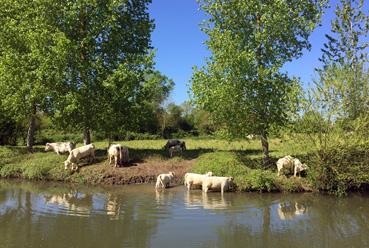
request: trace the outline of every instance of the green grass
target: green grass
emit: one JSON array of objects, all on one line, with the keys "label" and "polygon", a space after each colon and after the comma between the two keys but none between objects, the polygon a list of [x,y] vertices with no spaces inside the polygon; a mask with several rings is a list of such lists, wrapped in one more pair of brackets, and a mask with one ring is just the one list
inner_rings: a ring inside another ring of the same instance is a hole
[{"label": "green grass", "polygon": [[[139,163],[143,161],[153,161],[157,162],[166,161],[170,161],[174,164],[185,160],[195,161],[192,171],[200,173],[211,171],[216,175],[223,176],[233,176],[238,190],[245,191],[301,191],[305,188],[309,188],[305,179],[293,179],[282,177],[276,178],[276,167],[272,164],[268,169],[261,166],[262,157],[260,140],[245,140],[229,142],[224,140],[210,139],[184,139],[187,149],[181,157],[169,158],[168,153],[161,148],[166,144],[166,140],[139,140],[115,142],[128,146],[130,151],[130,156],[135,162]],[[43,153],[43,146],[35,146],[35,153],[27,153],[24,147],[0,147],[0,177],[13,178],[21,178],[35,180],[45,180],[74,182],[78,183],[101,182],[105,175],[101,174],[96,174],[91,165],[85,168],[82,173],[73,173],[64,170],[63,162],[67,157],[67,155],[58,156],[53,152]],[[302,158],[312,151],[312,146],[305,143],[298,145],[292,140],[271,139],[270,142],[270,153],[273,162],[280,156],[290,155]],[[97,165],[106,163],[106,154],[107,142],[94,142],[97,149]]]}]

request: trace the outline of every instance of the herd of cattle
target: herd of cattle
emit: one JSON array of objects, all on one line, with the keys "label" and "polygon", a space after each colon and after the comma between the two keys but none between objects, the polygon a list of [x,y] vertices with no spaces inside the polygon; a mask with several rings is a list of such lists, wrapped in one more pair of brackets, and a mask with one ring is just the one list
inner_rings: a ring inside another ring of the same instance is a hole
[{"label": "herd of cattle", "polygon": [[[54,150],[58,155],[69,152],[69,155],[67,159],[64,163],[65,169],[77,170],[80,159],[89,159],[89,163],[95,159],[95,146],[92,144],[86,145],[76,148],[76,144],[72,142],[58,142],[56,143],[46,143],[45,151]],[[233,188],[233,177],[226,177],[214,176],[212,172],[205,173],[207,174],[186,173],[184,177],[184,183],[188,190],[201,187],[204,192],[211,190],[220,190],[221,192],[228,191]],[[293,172],[295,178],[298,173],[301,177],[301,172],[307,170],[308,168],[307,164],[302,164],[300,160],[288,155],[278,160],[276,164],[277,166],[277,175],[279,176],[287,170]],[[128,147],[118,144],[111,144],[107,150],[109,165],[110,165],[114,159],[114,166],[116,167],[129,162],[129,152]],[[186,148],[185,142],[178,140],[168,140],[163,149],[168,150],[170,158],[176,155],[182,155],[182,153]],[[168,188],[175,175],[173,171],[168,173],[158,175],[155,188]]]}]

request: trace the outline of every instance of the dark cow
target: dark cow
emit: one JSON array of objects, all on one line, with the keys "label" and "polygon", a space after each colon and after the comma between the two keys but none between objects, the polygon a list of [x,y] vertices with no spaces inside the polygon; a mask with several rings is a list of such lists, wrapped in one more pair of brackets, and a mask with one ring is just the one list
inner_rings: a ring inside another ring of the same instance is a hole
[{"label": "dark cow", "polygon": [[186,146],[184,141],[181,141],[177,139],[173,139],[175,140],[168,140],[166,144],[163,148],[164,149],[168,150],[170,148],[178,145],[181,146],[181,147],[183,151],[186,150]]}]

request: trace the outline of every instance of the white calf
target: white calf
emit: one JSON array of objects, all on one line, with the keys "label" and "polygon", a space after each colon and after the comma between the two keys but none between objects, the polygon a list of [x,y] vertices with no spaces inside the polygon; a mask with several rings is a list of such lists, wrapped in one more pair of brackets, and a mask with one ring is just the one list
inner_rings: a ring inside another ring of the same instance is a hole
[{"label": "white calf", "polygon": [[76,166],[75,169],[78,169],[78,162],[83,158],[87,158],[88,156],[90,160],[95,158],[95,147],[93,144],[89,144],[84,146],[73,149],[70,153],[66,161],[64,161],[65,169],[67,169],[71,164],[71,168],[72,170],[74,169],[74,165]]},{"label": "white calf", "polygon": [[203,180],[206,178],[204,177],[212,176],[212,172],[209,172],[203,175],[201,174],[191,173],[186,173],[184,177],[184,184],[187,188],[189,191],[191,188],[191,186],[202,186]]},{"label": "white calf", "polygon": [[170,172],[167,174],[162,174],[158,175],[156,183],[156,189],[161,188],[165,188],[169,187],[171,181],[174,177],[174,172]]},{"label": "white calf", "polygon": [[204,178],[202,186],[202,190],[206,193],[209,189],[214,190],[220,190],[222,194],[226,191],[230,190],[233,184],[233,177],[218,177],[210,176],[212,177],[208,177]]},{"label": "white calf", "polygon": [[299,173],[299,177],[301,177],[301,172],[307,170],[308,168],[309,167],[305,164],[303,164],[300,162],[301,161],[295,158],[294,161],[294,177],[296,177],[297,173]]},{"label": "white calf", "polygon": [[48,151],[53,150],[59,155],[61,154],[59,153],[64,153],[69,152],[69,153],[75,148],[75,144],[71,142],[58,142],[56,143],[46,143],[45,147],[45,151]]},{"label": "white calf", "polygon": [[109,165],[111,164],[112,160],[113,157],[115,161],[115,167],[119,167],[117,166],[121,164],[129,161],[129,153],[128,148],[119,144],[112,144],[108,149],[108,153]]},{"label": "white calf", "polygon": [[307,165],[301,163],[299,159],[291,157],[289,155],[282,158],[277,161],[277,171],[278,169],[277,175],[280,176],[283,169],[286,169],[290,171],[293,170],[294,172],[294,176],[295,178],[298,172],[300,177],[302,171],[306,170],[308,168]]}]

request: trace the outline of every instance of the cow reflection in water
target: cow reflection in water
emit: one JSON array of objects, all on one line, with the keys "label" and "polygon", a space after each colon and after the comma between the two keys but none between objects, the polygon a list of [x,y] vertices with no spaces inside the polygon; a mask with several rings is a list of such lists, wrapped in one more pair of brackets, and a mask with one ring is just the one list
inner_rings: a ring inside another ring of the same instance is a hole
[{"label": "cow reflection in water", "polygon": [[160,205],[166,205],[171,202],[172,202],[174,195],[174,193],[170,191],[166,191],[156,190],[155,193],[155,199],[157,204]]},{"label": "cow reflection in water", "polygon": [[62,206],[73,214],[81,215],[86,215],[90,214],[91,209],[92,205],[92,195],[81,193],[77,191],[69,191],[71,192],[51,195],[46,195],[44,196],[46,204],[50,204]]},{"label": "cow reflection in water", "polygon": [[108,195],[106,202],[106,207],[105,205],[107,215],[109,215],[111,220],[118,220],[119,218],[120,208],[120,204],[117,195],[109,194]]},{"label": "cow reflection in water", "polygon": [[201,206],[205,209],[226,209],[231,206],[231,202],[222,195],[216,194],[209,194],[202,192],[201,193],[197,192],[193,192],[187,191],[185,195],[185,197],[184,201],[187,208],[192,208],[201,207]]},{"label": "cow reflection in water", "polygon": [[297,201],[286,201],[288,202],[279,203],[278,206],[278,215],[281,220],[291,220],[299,216],[304,215],[307,211],[307,207],[306,205],[302,203],[298,203]]}]

